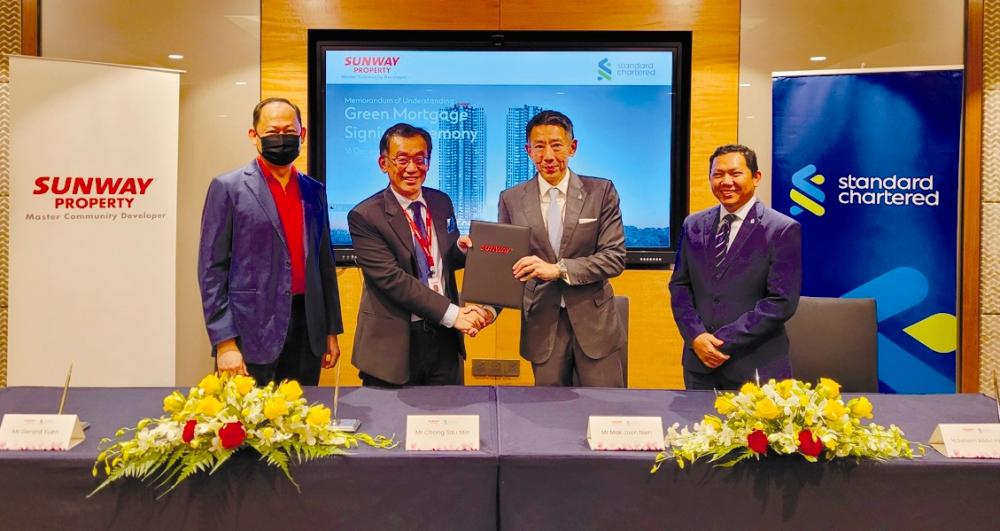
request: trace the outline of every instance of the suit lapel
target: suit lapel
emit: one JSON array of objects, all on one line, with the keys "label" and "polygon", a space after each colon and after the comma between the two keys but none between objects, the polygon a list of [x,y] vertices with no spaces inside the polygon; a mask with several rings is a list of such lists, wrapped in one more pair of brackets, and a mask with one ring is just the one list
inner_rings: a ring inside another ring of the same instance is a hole
[{"label": "suit lapel", "polygon": [[271,223],[278,235],[281,241],[287,246],[283,229],[272,194],[256,162],[252,162],[244,172],[244,182],[258,202],[262,210]]},{"label": "suit lapel", "polygon": [[449,213],[446,205],[438,201],[437,196],[433,197],[424,193],[424,199],[427,204],[431,214],[434,232],[438,247],[438,252],[443,262],[448,250],[449,246],[447,235],[447,222]]},{"label": "suit lapel", "polygon": [[557,256],[563,256],[568,250],[568,246],[574,231],[578,224],[583,205],[587,195],[586,191],[583,187],[582,180],[574,172],[570,171],[563,221],[563,230],[560,243],[560,251]]},{"label": "suit lapel", "polygon": [[747,217],[743,221],[737,234],[727,253],[721,269],[720,273],[724,274],[732,262],[734,257],[740,252],[743,246],[760,224],[760,218],[763,210],[763,206],[758,200],[748,213]]},{"label": "suit lapel", "polygon": [[388,186],[383,193],[383,200],[385,208],[386,219],[404,247],[412,256],[414,252],[413,239],[407,220],[397,199]]},{"label": "suit lapel", "polygon": [[303,241],[305,257],[307,261],[310,253],[310,236],[322,228],[314,227],[317,216],[313,215],[315,211],[320,210],[321,205],[313,202],[318,198],[318,194],[313,193],[310,182],[302,173],[298,173],[298,178],[297,182],[299,187],[300,199],[302,204],[303,218]]},{"label": "suit lapel", "polygon": [[710,265],[710,267],[714,267],[715,259],[714,253],[715,241],[715,234],[720,214],[719,213],[720,206],[717,205],[709,210],[701,222],[702,227],[704,262]]},{"label": "suit lapel", "polygon": [[534,178],[528,181],[524,189],[522,203],[529,227],[539,227],[539,231],[532,231],[531,237],[535,240],[534,248],[539,248],[545,251],[547,261],[554,262],[556,254],[548,240],[543,216],[541,210],[539,181],[540,177],[536,174]]}]

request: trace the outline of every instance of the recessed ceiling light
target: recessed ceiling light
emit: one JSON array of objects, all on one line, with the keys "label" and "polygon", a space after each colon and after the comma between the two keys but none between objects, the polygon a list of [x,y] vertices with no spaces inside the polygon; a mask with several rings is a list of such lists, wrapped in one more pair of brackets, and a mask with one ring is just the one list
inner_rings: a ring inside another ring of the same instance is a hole
[{"label": "recessed ceiling light", "polygon": [[827,56],[811,56],[808,60],[815,62],[821,62],[827,60]]},{"label": "recessed ceiling light", "polygon": [[740,83],[739,86],[742,87],[749,87],[752,85],[749,83]]},{"label": "recessed ceiling light", "polygon": [[220,118],[227,118],[230,116],[227,114],[220,114],[216,116]]},{"label": "recessed ceiling light", "polygon": [[237,81],[236,80],[235,85],[239,86],[243,86],[247,85],[247,82],[245,81]]},{"label": "recessed ceiling light", "polygon": [[184,55],[180,54],[172,53],[174,54],[169,54],[167,57],[170,59],[175,60],[179,60],[184,59]]}]

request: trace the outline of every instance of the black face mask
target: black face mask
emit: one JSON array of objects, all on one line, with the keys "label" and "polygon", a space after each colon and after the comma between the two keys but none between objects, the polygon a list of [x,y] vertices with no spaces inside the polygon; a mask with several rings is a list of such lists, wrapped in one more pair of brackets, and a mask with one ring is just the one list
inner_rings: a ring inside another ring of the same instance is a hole
[{"label": "black face mask", "polygon": [[260,136],[261,144],[261,155],[268,162],[277,166],[286,166],[294,162],[300,151],[300,143],[299,136],[295,134],[273,134],[275,135]]}]

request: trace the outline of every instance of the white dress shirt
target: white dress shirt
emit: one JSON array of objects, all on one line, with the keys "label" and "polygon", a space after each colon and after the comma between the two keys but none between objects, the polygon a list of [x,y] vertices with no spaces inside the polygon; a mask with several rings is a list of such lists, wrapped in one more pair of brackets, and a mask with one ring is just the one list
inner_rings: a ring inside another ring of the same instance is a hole
[{"label": "white dress shirt", "polygon": [[[743,222],[757,201],[755,197],[751,197],[750,200],[736,211],[732,213],[736,216],[736,219],[731,222],[729,236],[727,244],[727,253],[741,228]],[[730,214],[725,207],[720,206],[720,224],[725,216]]]},{"label": "white dress shirt", "polygon": [[[440,289],[438,293],[445,296],[445,279],[443,275],[443,263],[437,235],[434,229],[433,222],[426,229],[431,239],[431,252],[433,256],[434,266],[430,279],[435,280]],[[399,194],[390,186],[391,191],[406,214],[412,217],[413,213],[408,209],[413,202],[419,202],[422,206],[425,225],[429,211],[428,206],[422,195],[422,190],[417,199],[411,200]],[[459,312],[459,307],[452,303],[439,324],[452,329]],[[411,313],[411,321],[418,321],[423,318]],[[411,230],[411,236],[414,240],[414,246],[417,244]]]}]

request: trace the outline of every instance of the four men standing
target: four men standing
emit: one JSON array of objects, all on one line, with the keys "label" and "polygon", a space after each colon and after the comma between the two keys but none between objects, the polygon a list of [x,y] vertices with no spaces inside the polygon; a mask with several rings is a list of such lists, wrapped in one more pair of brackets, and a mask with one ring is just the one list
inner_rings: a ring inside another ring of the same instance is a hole
[{"label": "four men standing", "polygon": [[[340,355],[337,335],[343,332],[324,186],[296,170],[293,163],[306,136],[298,107],[285,99],[269,98],[255,106],[249,137],[261,155],[244,168],[216,177],[210,185],[203,213],[199,276],[206,323],[218,370],[249,374],[262,383],[287,378],[316,386],[321,367],[334,367]],[[352,359],[365,386],[444,385],[463,382],[464,334],[474,336],[497,317],[495,308],[459,304],[455,270],[463,268],[471,240],[459,234],[453,204],[446,194],[424,186],[433,144],[426,130],[403,123],[390,127],[381,138],[378,166],[388,177],[388,186],[353,207],[347,222],[364,281]],[[578,147],[570,118],[556,111],[542,111],[527,123],[525,147],[538,172],[532,179],[500,193],[499,222],[531,227],[530,255],[517,260],[511,273],[524,283],[520,354],[532,363],[536,385],[623,387],[622,359],[627,333],[614,303],[610,280],[625,268],[625,236],[617,191],[610,180],[578,175],[568,166]],[[801,284],[801,233],[797,223],[756,201],[753,190],[761,177],[754,152],[742,146],[722,146],[711,156],[711,186],[721,205],[692,215],[685,221],[677,265],[670,283],[674,316],[685,342],[683,361],[686,387],[732,389],[758,372],[765,377],[791,376],[784,323],[794,312]]]}]

